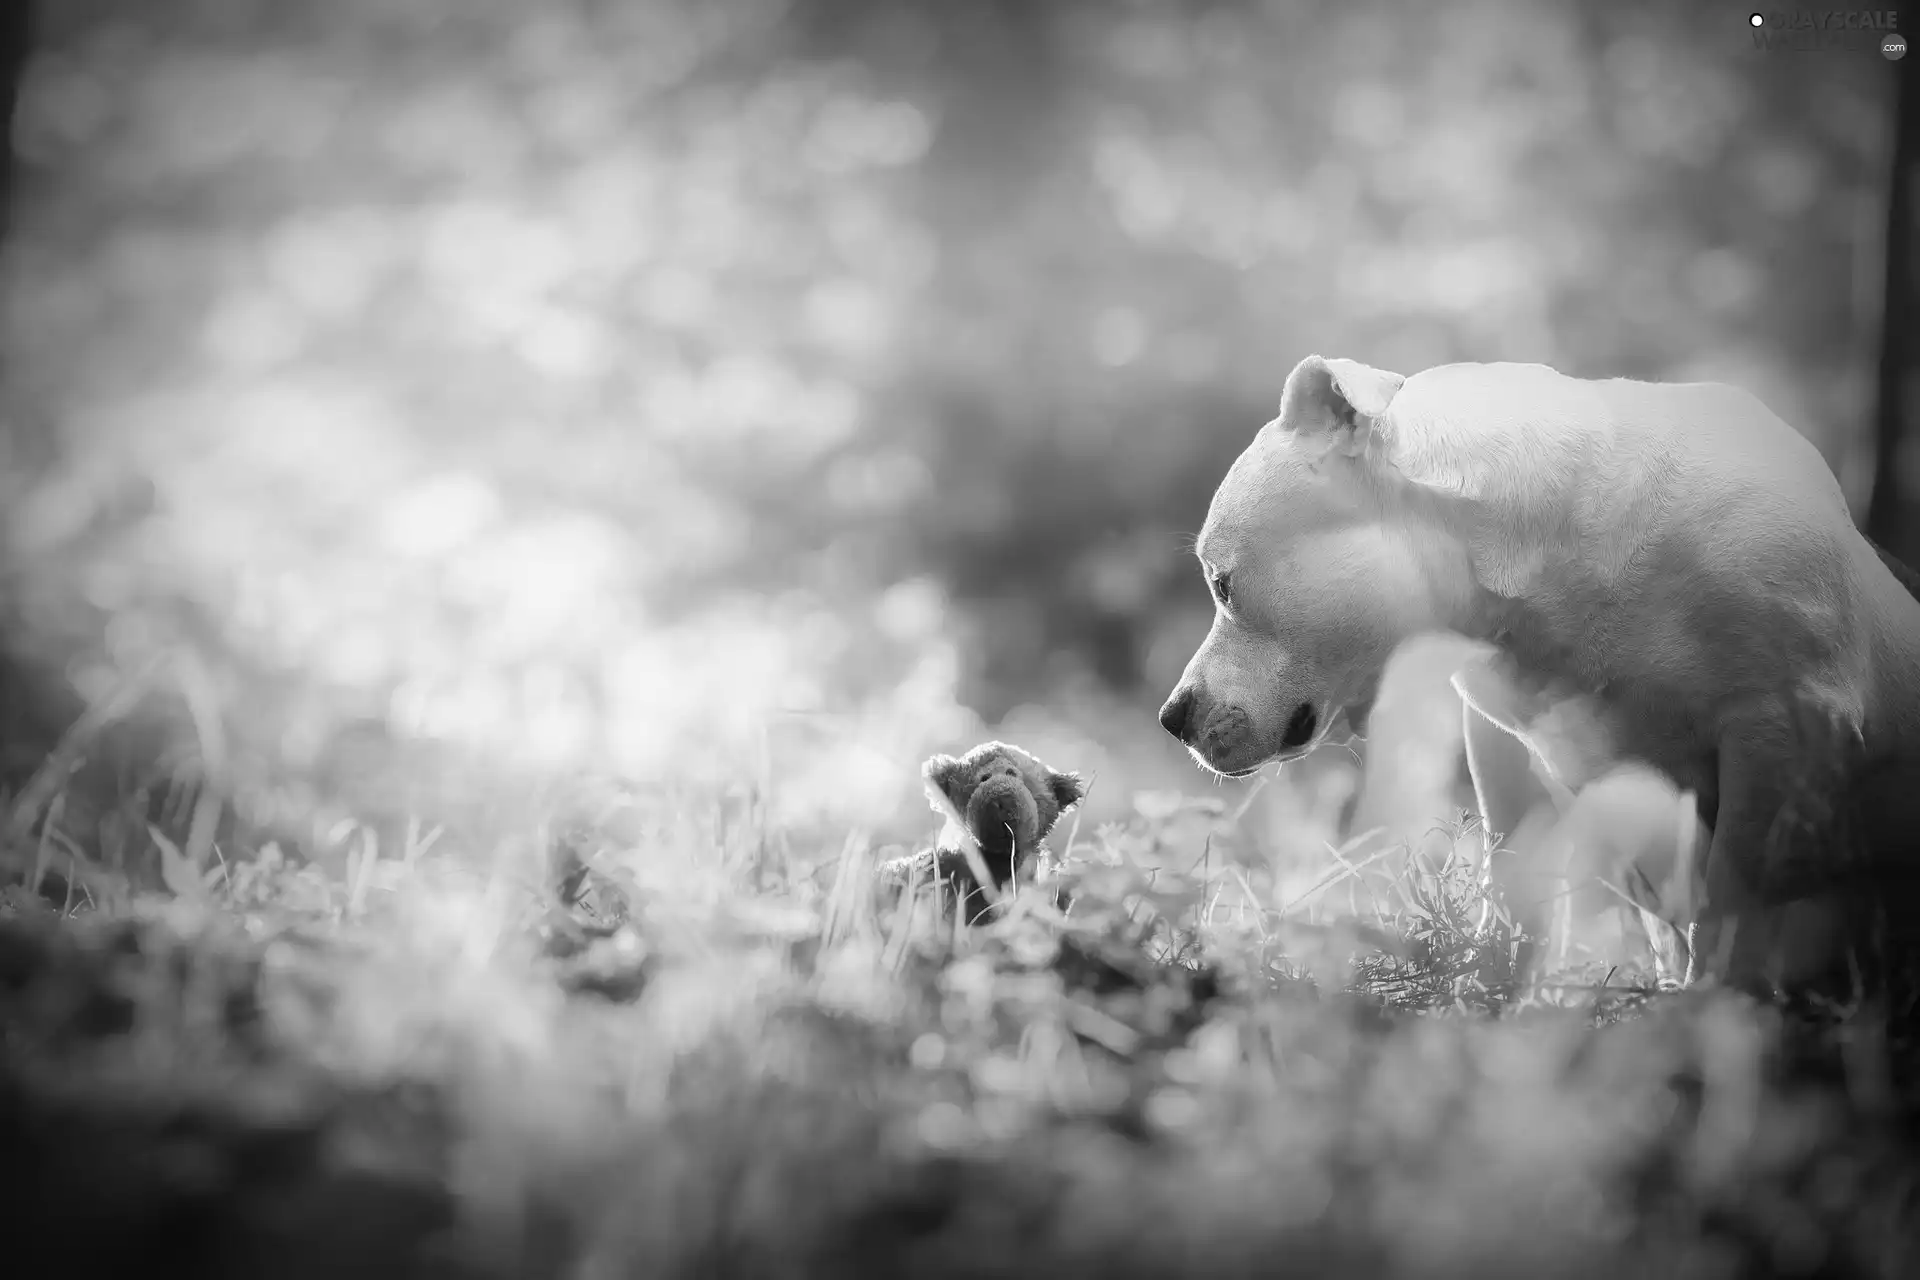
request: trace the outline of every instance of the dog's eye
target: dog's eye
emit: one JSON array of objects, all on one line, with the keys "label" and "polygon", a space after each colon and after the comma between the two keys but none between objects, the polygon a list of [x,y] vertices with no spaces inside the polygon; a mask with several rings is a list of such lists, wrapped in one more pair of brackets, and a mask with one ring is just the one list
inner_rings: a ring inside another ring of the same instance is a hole
[{"label": "dog's eye", "polygon": [[1214,596],[1222,607],[1231,607],[1232,601],[1230,575],[1221,571],[1213,575],[1211,582]]}]

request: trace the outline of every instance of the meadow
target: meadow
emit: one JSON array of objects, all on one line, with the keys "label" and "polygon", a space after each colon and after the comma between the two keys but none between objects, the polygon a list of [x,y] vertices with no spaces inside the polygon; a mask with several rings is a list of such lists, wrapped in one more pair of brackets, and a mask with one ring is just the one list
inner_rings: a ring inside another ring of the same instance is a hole
[{"label": "meadow", "polygon": [[1468,856],[1383,871],[1338,856],[1310,891],[1276,908],[1261,870],[1235,854],[1236,813],[1214,797],[1143,796],[1131,820],[1066,828],[1056,843],[1073,904],[1060,915],[1050,885],[1024,887],[993,922],[964,930],[928,894],[880,892],[868,841],[798,849],[718,795],[605,789],[545,812],[541,828],[590,869],[569,904],[497,828],[490,846],[439,845],[440,827],[384,854],[365,828],[338,875],[281,850],[230,842],[200,871],[156,825],[131,861],[71,840],[60,815],[84,807],[63,792],[14,800],[0,954],[6,1190],[33,1274],[107,1274],[168,1264],[198,1275],[695,1276],[720,1275],[1905,1276],[1916,1260],[1913,1053],[1884,1011],[1771,1008],[1729,995],[1654,991],[1645,974],[1573,970],[1516,1000],[1508,930],[1478,920],[1478,877]]}]

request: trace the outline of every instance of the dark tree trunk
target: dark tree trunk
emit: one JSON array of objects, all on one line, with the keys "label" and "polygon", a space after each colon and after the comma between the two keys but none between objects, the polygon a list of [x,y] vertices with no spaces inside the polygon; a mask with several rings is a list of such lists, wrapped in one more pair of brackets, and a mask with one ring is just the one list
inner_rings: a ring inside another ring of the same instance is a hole
[{"label": "dark tree trunk", "polygon": [[1920,76],[1903,61],[1892,65],[1897,78],[1894,153],[1887,218],[1883,331],[1878,376],[1878,411],[1875,429],[1875,471],[1866,522],[1867,533],[1876,543],[1909,565],[1920,565],[1920,493],[1911,492],[1903,481],[1902,453],[1920,448],[1920,434],[1914,416],[1920,412],[1920,345],[1916,344],[1912,321],[1920,279],[1916,279],[1916,241],[1920,236],[1914,201],[1916,185],[1920,185]]},{"label": "dark tree trunk", "polygon": [[32,4],[27,0],[0,3],[0,126],[4,126],[4,133],[0,133],[0,247],[4,247],[11,221],[14,161],[12,146],[13,122],[21,77],[27,54]]},{"label": "dark tree trunk", "polygon": [[[0,612],[0,785],[12,795],[38,767],[78,708],[70,700],[50,692],[48,681],[20,656],[15,638],[4,627],[12,621],[10,612]],[[27,0],[0,0],[0,256],[10,247],[16,164],[12,143],[14,115],[29,46],[32,4]],[[5,401],[5,412],[0,412],[0,432],[20,431],[18,405],[13,402],[9,354],[0,344],[0,401]],[[0,465],[14,465],[19,450],[0,449]]]}]

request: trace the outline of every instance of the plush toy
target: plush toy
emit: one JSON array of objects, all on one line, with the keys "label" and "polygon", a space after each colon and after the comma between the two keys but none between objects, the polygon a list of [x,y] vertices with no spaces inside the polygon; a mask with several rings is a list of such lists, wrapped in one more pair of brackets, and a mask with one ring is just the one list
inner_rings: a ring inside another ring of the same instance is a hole
[{"label": "plush toy", "polygon": [[959,897],[963,919],[972,924],[980,920],[1003,889],[1034,877],[1044,841],[1064,812],[1082,800],[1085,791],[1078,774],[1056,772],[1019,747],[995,741],[979,745],[962,756],[934,755],[921,769],[929,806],[946,822],[933,849],[889,864],[885,869],[889,881],[942,879]]}]

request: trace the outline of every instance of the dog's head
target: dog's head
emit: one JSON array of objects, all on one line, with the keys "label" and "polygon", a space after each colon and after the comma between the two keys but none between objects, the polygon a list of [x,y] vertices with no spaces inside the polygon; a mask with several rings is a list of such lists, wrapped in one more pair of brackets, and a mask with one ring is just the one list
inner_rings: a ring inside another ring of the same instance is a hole
[{"label": "dog's head", "polygon": [[1213,626],[1160,713],[1160,721],[1207,769],[1240,777],[1269,762],[1296,759],[1320,745],[1341,721],[1360,732],[1386,663],[1397,644],[1414,632],[1436,624],[1448,574],[1447,543],[1394,472],[1381,436],[1403,377],[1353,362],[1309,356],[1288,377],[1278,414],[1234,463],[1213,498],[1196,550],[1215,608]]}]

